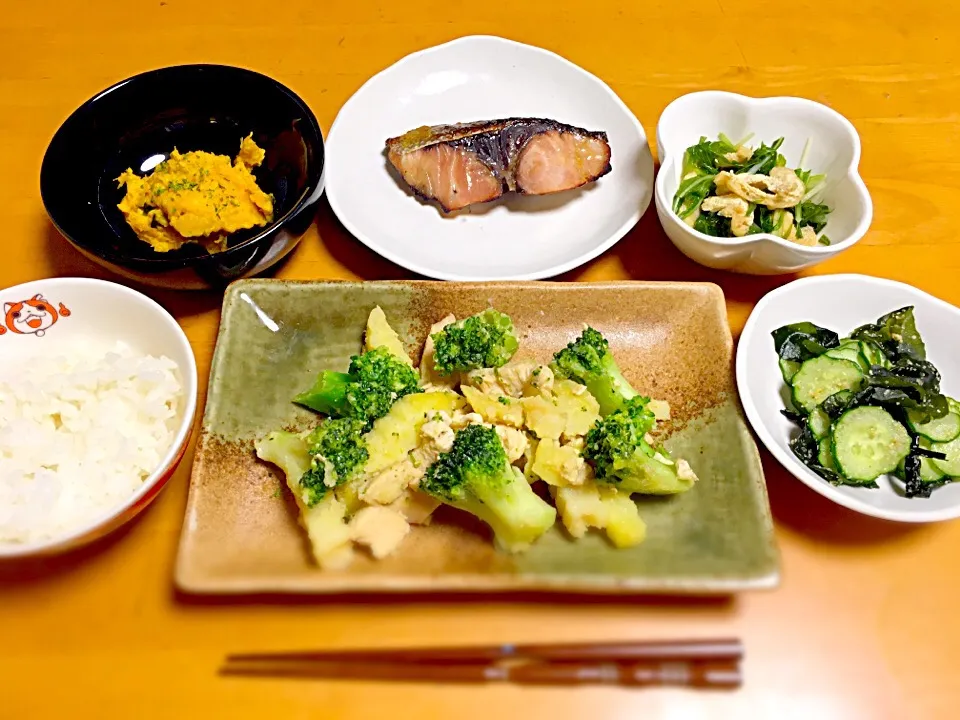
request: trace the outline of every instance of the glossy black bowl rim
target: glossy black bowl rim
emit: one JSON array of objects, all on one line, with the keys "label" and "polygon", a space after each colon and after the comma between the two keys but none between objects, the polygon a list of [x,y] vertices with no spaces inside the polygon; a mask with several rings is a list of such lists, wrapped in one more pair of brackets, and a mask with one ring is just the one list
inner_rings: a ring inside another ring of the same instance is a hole
[{"label": "glossy black bowl rim", "polygon": [[[86,251],[125,268],[129,258],[80,241],[64,230],[57,221],[49,206],[44,192],[45,178],[51,171],[49,167],[50,150],[61,136],[66,126],[105,96],[133,82],[170,73],[179,73],[197,70],[207,70],[261,78],[289,97],[303,112],[304,118],[314,130],[319,142],[319,160],[311,170],[305,189],[297,203],[281,217],[275,219],[258,233],[239,244],[228,248],[224,253],[229,253],[253,246],[272,235],[290,221],[300,215],[309,204],[317,187],[323,181],[325,162],[325,151],[323,133],[316,116],[304,100],[295,92],[272,77],[256,71],[237,66],[219,64],[196,63],[167,66],[145,71],[119,81],[92,96],[75,109],[60,125],[47,145],[41,165],[40,178],[40,189],[41,201],[50,220],[60,233],[72,243]],[[178,265],[182,267],[214,258],[223,253],[181,259]],[[137,265],[171,263],[171,258],[162,256],[155,258],[136,258]]]}]

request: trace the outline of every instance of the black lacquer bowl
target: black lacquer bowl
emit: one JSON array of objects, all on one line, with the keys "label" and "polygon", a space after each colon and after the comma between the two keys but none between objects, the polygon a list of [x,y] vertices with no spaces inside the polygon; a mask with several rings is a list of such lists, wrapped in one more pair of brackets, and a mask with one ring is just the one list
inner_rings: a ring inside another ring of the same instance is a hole
[{"label": "black lacquer bowl", "polygon": [[[257,275],[275,264],[295,247],[313,219],[323,187],[324,151],[321,129],[313,113],[295,93],[269,77],[240,68],[214,65],[184,65],[149,71],[123,81],[94,96],[74,112],[58,130],[45,153],[40,178],[42,200],[55,226],[79,251],[122,276],[151,285],[186,289],[219,288],[236,279]],[[115,180],[128,167],[139,173],[150,168],[176,148],[181,152],[203,150],[235,157],[242,139],[252,132],[254,141],[266,151],[266,159],[254,172],[259,186],[274,197],[274,221],[265,226],[232,234],[226,251],[212,255],[194,243],[175,251],[158,253],[136,236],[117,207],[125,192]]]}]

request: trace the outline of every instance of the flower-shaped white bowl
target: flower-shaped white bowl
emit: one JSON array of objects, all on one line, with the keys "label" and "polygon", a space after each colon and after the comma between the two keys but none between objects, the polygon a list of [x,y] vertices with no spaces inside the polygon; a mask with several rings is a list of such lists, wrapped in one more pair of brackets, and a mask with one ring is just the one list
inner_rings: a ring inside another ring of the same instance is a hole
[{"label": "flower-shaped white bowl", "polygon": [[105,536],[131,520],[156,498],[174,472],[186,452],[195,414],[198,384],[195,360],[189,341],[175,319],[155,301],[137,291],[116,283],[86,278],[51,278],[27,283],[0,290],[0,309],[30,300],[43,300],[45,308],[33,318],[35,325],[6,321],[0,314],[0,358],[7,361],[33,357],[37,354],[64,352],[79,342],[111,344],[120,340],[140,353],[166,356],[177,364],[182,393],[178,404],[174,437],[155,469],[125,501],[60,536],[29,543],[0,543],[0,559],[50,555],[77,548]]},{"label": "flower-shaped white bowl", "polygon": [[763,297],[750,315],[739,341],[736,360],[736,375],[738,390],[745,413],[757,435],[773,456],[792,474],[816,492],[842,506],[873,517],[902,522],[932,522],[960,517],[960,482],[934,490],[929,498],[905,498],[898,483],[885,476],[879,478],[877,489],[833,485],[822,479],[797,459],[788,445],[796,427],[779,412],[785,407],[786,387],[781,375],[771,333],[783,325],[804,321],[809,321],[844,335],[861,325],[873,321],[888,312],[909,305],[914,306],[917,325],[926,345],[928,357],[941,372],[941,391],[952,397],[960,397],[960,309],[909,285],[889,280],[854,274],[838,274],[805,278],[786,284]]},{"label": "flower-shaped white bowl", "polygon": [[[655,201],[661,224],[673,243],[687,256],[705,266],[748,274],[769,275],[797,272],[821,262],[851,247],[865,234],[872,220],[872,201],[857,171],[861,148],[858,134],[850,122],[834,110],[813,101],[794,97],[754,98],[721,91],[706,91],[684,95],[666,107],[658,121],[657,140],[661,166],[655,184]],[[767,233],[737,238],[716,238],[695,230],[683,222],[672,210],[673,197],[679,185],[684,151],[703,136],[714,140],[722,132],[735,140],[753,134],[751,144],[770,143],[780,137],[785,137],[781,150],[791,168],[796,166],[808,141],[809,145],[804,168],[827,176],[822,199],[832,210],[824,232],[831,240],[831,244],[808,248]]]}]

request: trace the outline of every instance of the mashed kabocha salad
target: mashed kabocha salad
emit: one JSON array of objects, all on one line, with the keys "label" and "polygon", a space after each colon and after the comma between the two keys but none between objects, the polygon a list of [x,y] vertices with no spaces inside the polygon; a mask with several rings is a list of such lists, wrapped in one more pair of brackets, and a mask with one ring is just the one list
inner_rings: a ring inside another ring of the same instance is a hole
[{"label": "mashed kabocha salad", "polygon": [[447,505],[479,518],[491,528],[497,547],[510,553],[525,550],[556,523],[557,514],[571,537],[582,538],[590,527],[602,529],[613,546],[628,547],[641,543],[647,532],[631,494],[676,494],[690,489],[698,479],[686,461],[674,458],[656,441],[657,422],[669,419],[669,405],[640,395],[624,377],[601,333],[588,327],[546,365],[533,362],[510,362],[520,346],[510,317],[492,308],[458,321],[452,314],[431,327],[418,365],[414,364],[379,306],[368,315],[364,351],[352,358],[347,372],[321,371],[312,387],[293,401],[326,416],[315,429],[300,433],[273,431],[255,445],[258,457],[279,467],[295,500],[317,564],[327,569],[349,565],[359,544],[379,559],[397,550],[412,525],[427,524],[438,506]]},{"label": "mashed kabocha salad", "polygon": [[[802,245],[813,246],[830,244],[829,238],[822,233],[831,209],[818,200],[824,185],[825,175],[815,175],[810,170],[787,168],[785,157],[778,152],[785,138],[779,138],[769,146],[763,143],[755,149],[746,144],[750,138],[735,143],[721,133],[716,141],[710,141],[705,137],[685,151],[681,173],[681,183],[674,196],[673,209],[684,222],[700,232],[717,237],[741,237],[752,234],[769,233]],[[802,157],[799,164],[803,165],[806,159]]]}]

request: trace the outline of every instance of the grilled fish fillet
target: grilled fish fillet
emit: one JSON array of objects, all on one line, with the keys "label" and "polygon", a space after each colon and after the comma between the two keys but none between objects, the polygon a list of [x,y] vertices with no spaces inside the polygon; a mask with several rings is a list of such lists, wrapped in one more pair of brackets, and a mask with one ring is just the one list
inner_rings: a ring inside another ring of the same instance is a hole
[{"label": "grilled fish fillet", "polygon": [[510,191],[531,195],[543,195],[576,188],[596,180],[611,171],[610,148],[605,132],[591,131],[547,119],[531,118],[512,118],[500,120],[420,127],[385,142],[389,161],[418,196],[426,200],[435,200],[446,213],[475,204],[491,201]]}]

